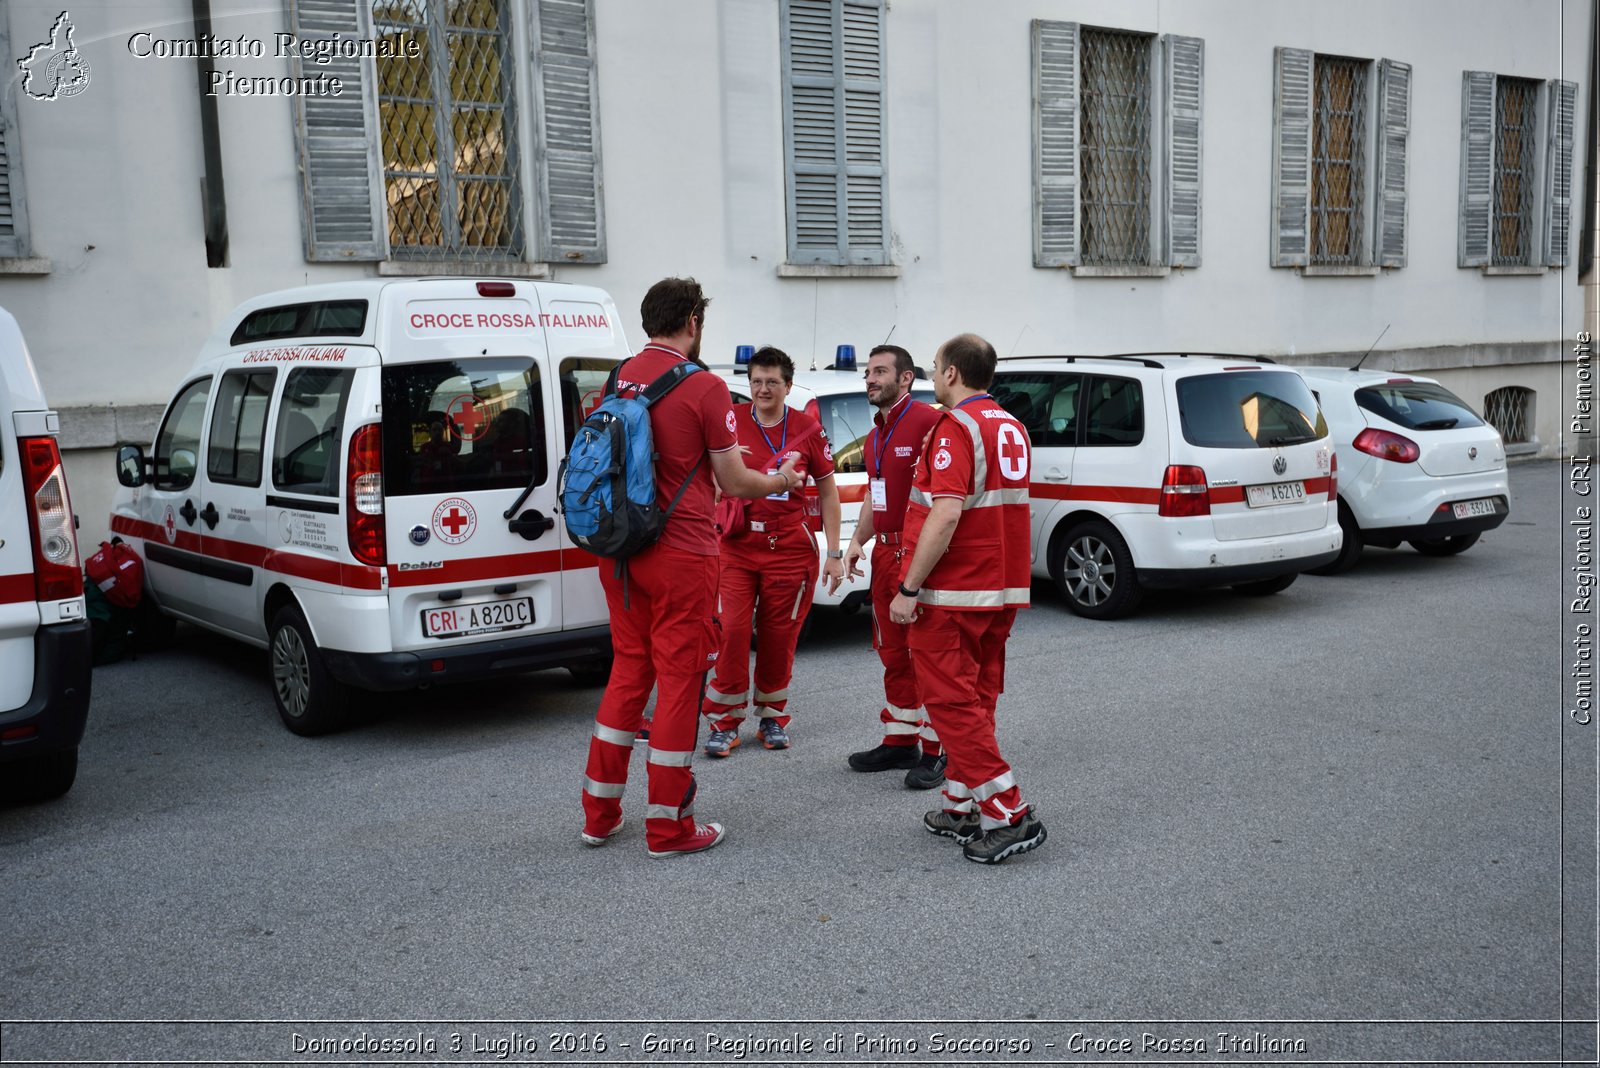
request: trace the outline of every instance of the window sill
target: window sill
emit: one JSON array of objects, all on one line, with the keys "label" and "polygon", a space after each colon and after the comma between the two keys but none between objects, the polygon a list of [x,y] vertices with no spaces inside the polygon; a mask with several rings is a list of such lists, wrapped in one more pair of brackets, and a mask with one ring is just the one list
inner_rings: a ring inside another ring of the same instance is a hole
[{"label": "window sill", "polygon": [[1381,267],[1374,265],[1307,265],[1299,269],[1302,277],[1377,277],[1381,272]]},{"label": "window sill", "polygon": [[0,258],[0,274],[35,275],[43,275],[51,273],[52,269],[51,261],[47,258],[39,257],[30,257],[26,258]]},{"label": "window sill", "polygon": [[781,278],[897,278],[901,276],[900,265],[843,265],[780,263],[777,268],[777,276]]},{"label": "window sill", "polygon": [[1546,274],[1548,269],[1543,266],[1525,266],[1521,265],[1509,266],[1487,266],[1479,268],[1484,276],[1533,276]]},{"label": "window sill", "polygon": [[378,276],[385,277],[461,276],[470,277],[510,277],[537,280],[550,280],[553,276],[550,264],[539,262],[511,261],[410,260],[391,260],[378,261]]},{"label": "window sill", "polygon": [[1104,265],[1076,266],[1070,268],[1075,278],[1143,278],[1166,277],[1171,274],[1172,268],[1162,265],[1126,265],[1122,266]]}]

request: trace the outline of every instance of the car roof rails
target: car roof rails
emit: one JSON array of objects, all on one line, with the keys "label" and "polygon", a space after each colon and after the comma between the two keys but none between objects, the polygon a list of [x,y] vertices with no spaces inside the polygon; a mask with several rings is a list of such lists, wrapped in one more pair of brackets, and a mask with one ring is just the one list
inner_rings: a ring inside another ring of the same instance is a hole
[{"label": "car roof rails", "polygon": [[1032,360],[1049,360],[1072,363],[1080,361],[1107,361],[1136,362],[1151,368],[1162,369],[1165,365],[1144,357],[1160,355],[1175,355],[1170,353],[1150,353],[1146,354],[1082,355],[1038,355],[1001,357],[999,362],[1010,362]]},{"label": "car roof rails", "polygon": [[1185,351],[1168,351],[1164,352],[1146,352],[1117,354],[1126,358],[1165,356],[1182,358],[1197,357],[1246,360],[1266,364],[1276,364],[1277,361],[1267,356],[1251,355],[1236,353]]}]

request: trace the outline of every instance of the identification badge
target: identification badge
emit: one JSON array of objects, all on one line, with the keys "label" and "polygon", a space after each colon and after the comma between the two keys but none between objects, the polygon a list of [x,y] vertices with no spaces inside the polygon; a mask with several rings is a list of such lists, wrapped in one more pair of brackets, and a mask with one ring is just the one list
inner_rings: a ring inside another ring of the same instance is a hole
[{"label": "identification badge", "polygon": [[882,512],[887,511],[887,505],[886,482],[882,477],[869,479],[871,507],[874,512]]},{"label": "identification badge", "polygon": [[[777,501],[788,501],[790,498],[789,490],[786,490],[780,493],[775,493],[770,495],[765,499]],[[766,472],[769,476],[779,474],[779,469],[775,467],[770,469]]]}]

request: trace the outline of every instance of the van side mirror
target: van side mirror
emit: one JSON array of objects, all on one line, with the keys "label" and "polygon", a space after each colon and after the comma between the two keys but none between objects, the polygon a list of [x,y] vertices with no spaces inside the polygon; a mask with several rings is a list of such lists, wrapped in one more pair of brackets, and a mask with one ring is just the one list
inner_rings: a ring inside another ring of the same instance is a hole
[{"label": "van side mirror", "polygon": [[145,460],[140,446],[136,444],[125,444],[118,447],[116,459],[116,469],[118,482],[124,487],[138,487],[145,483]]}]

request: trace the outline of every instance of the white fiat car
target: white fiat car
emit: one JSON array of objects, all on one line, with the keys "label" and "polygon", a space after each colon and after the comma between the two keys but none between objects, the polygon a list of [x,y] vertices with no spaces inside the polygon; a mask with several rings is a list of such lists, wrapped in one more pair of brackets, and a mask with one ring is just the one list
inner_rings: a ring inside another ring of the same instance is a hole
[{"label": "white fiat car", "polygon": [[1230,586],[1245,594],[1268,595],[1289,587],[1300,572],[1335,560],[1342,540],[1335,506],[1337,467],[1325,421],[1308,386],[1294,371],[1258,357],[1232,356],[1217,358],[1147,353],[1104,357],[1055,356],[1002,359],[990,392],[1027,428],[1032,446],[1030,485],[1034,575],[1052,578],[1073,612],[1091,619],[1114,619],[1133,612],[1146,589]]},{"label": "white fiat car", "polygon": [[1329,424],[1339,459],[1338,518],[1345,535],[1338,558],[1312,572],[1331,575],[1353,567],[1366,544],[1396,549],[1404,541],[1426,556],[1447,556],[1463,552],[1509,516],[1509,487],[1504,447],[1499,433],[1462,400],[1432,379],[1389,372],[1317,367],[1296,368],[1318,397]]}]

